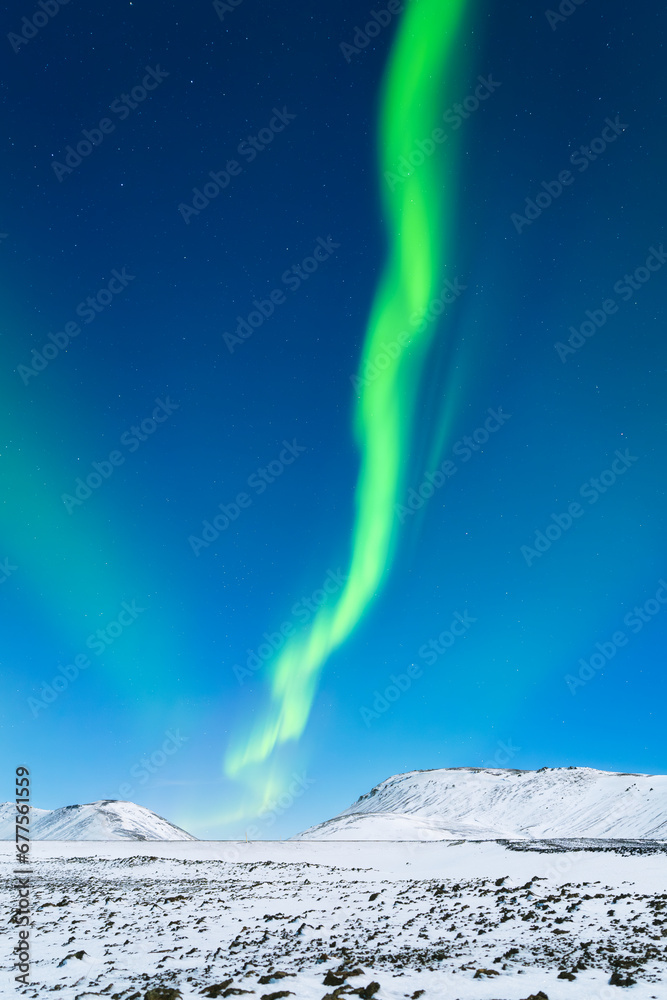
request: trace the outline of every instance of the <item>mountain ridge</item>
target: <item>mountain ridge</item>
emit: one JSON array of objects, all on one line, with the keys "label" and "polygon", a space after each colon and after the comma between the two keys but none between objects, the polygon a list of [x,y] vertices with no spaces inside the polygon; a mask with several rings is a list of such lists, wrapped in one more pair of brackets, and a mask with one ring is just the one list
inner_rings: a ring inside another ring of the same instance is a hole
[{"label": "mountain ridge", "polygon": [[[103,841],[122,840],[145,841],[196,841],[195,837],[148,809],[131,802],[105,799],[90,803],[69,805],[53,810],[44,810],[31,807],[30,839],[35,841],[50,840],[75,841]],[[0,840],[15,840],[15,804],[11,803],[0,803]]]},{"label": "mountain ridge", "polygon": [[335,816],[296,835],[293,839],[371,840],[472,840],[501,839],[534,840],[557,838],[667,839],[667,776],[608,771],[572,766],[563,768],[544,767],[536,770],[466,767],[409,771],[386,779],[362,795],[352,805]]}]

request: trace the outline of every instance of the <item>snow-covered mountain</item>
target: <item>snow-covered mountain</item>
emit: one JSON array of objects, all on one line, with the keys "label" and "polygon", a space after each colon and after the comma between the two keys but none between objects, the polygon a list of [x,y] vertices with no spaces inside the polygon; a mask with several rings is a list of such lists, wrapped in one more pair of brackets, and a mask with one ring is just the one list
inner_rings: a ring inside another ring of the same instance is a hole
[{"label": "snow-covered mountain", "polygon": [[667,839],[667,776],[608,772],[582,767],[529,770],[458,768],[416,771],[388,778],[337,816],[303,832],[292,839],[363,840],[518,839],[587,838]]},{"label": "snow-covered mountain", "polygon": [[[14,803],[0,803],[0,840],[15,840],[15,825],[16,807]],[[37,822],[41,817],[46,816],[49,812],[48,810],[31,808],[30,821],[31,825]]]},{"label": "snow-covered mountain", "polygon": [[[140,841],[193,841],[197,839],[148,809],[130,802],[110,800],[101,800],[93,803],[66,806],[52,811],[31,808],[30,838],[34,840],[91,841],[135,840]],[[0,807],[0,840],[15,840],[15,806],[11,803],[2,803]]]}]

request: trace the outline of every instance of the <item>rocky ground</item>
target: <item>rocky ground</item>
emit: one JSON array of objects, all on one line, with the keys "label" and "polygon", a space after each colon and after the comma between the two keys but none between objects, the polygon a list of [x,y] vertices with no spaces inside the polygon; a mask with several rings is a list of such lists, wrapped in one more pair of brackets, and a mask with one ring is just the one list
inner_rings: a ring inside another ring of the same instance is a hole
[{"label": "rocky ground", "polygon": [[[320,1000],[351,996],[389,1000],[408,997],[442,1000],[611,1000],[616,996],[647,1000],[667,997],[667,860],[661,847],[640,857],[609,851],[566,851],[562,844],[531,852],[508,845],[355,845],[354,853],[341,843],[319,850],[310,845],[280,843],[231,852],[222,845],[159,845],[159,856],[149,854],[157,845],[86,845],[78,854],[68,845],[41,845],[33,866],[32,982],[27,997],[53,992],[77,1000],[105,997],[117,1000],[174,1000],[178,998],[247,996],[263,1000]],[[8,965],[17,931],[11,921],[13,868],[8,847],[3,857],[2,985],[8,986],[13,974]]]}]

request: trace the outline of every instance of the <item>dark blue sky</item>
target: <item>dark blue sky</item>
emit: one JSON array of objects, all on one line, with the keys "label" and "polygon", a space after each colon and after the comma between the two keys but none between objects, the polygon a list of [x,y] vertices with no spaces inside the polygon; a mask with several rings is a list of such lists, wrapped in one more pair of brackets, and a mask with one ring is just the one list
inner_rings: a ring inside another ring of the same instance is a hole
[{"label": "dark blue sky", "polygon": [[[202,836],[243,836],[240,787],[222,774],[229,735],[257,718],[268,678],[267,636],[307,626],[327,579],[333,602],[349,559],[359,461],[352,432],[353,384],[386,248],[376,150],[380,86],[400,14],[358,53],[348,49],[372,8],[355,0],[321,8],[244,0],[220,16],[212,4],[123,3],[110,10],[68,3],[37,30],[24,25],[41,8],[17,2],[3,12],[3,208],[0,216],[3,316],[1,472],[2,754],[9,800],[15,765],[32,767],[35,804],[46,808],[103,798],[131,798]],[[664,653],[667,624],[665,497],[665,12],[661,4],[585,3],[551,25],[542,7],[520,2],[509,11],[475,0],[460,60],[464,91],[443,96],[443,115],[490,75],[499,85],[479,109],[456,121],[461,153],[456,189],[455,255],[446,272],[465,287],[442,319],[448,338],[420,402],[420,426],[428,428],[446,408],[452,428],[434,457],[431,436],[414,440],[405,499],[449,459],[447,479],[416,512],[402,513],[396,555],[385,585],[350,639],[326,663],[305,735],[293,750],[291,792],[256,825],[260,837],[286,836],[333,813],[390,774],[411,769],[464,765],[533,767],[573,764],[664,773]],[[235,332],[251,318],[251,336]]]}]

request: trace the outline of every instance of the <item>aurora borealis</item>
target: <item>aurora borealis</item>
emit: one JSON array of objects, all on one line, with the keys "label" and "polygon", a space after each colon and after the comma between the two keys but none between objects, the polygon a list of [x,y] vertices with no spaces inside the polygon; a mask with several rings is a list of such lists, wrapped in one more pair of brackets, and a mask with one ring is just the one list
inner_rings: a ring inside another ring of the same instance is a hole
[{"label": "aurora borealis", "polygon": [[[372,309],[361,361],[362,372],[385,357],[387,365],[374,376],[361,377],[355,422],[357,441],[362,454],[349,575],[334,607],[320,610],[306,637],[291,638],[275,665],[272,681],[273,706],[263,730],[253,737],[245,753],[230,758],[228,771],[233,775],[245,764],[264,760],[278,743],[299,738],[306,725],[319,674],[328,657],[351,633],[379,588],[389,564],[396,526],[395,511],[413,427],[421,372],[435,324],[425,324],[393,352],[389,347],[408,326],[410,316],[426,314],[440,275],[453,198],[441,196],[442,163],[432,160],[436,147],[433,141],[399,185],[390,177],[385,200],[390,232],[390,254]],[[385,176],[413,151],[421,136],[430,135],[436,121],[442,80],[459,38],[460,22],[466,6],[464,0],[443,5],[437,0],[423,0],[406,11],[387,75],[381,111],[380,142],[381,173]]]},{"label": "aurora borealis", "polygon": [[[46,808],[103,798],[132,798],[200,836],[286,836],[335,812],[389,773],[427,767],[581,765],[664,772],[665,482],[664,210],[661,47],[667,15],[656,2],[630,12],[622,4],[498,10],[478,0],[362,6],[349,0],[324,11],[244,0],[191,10],[178,3],[86,12],[68,4],[21,44],[8,40],[33,9],[5,13],[5,197],[0,226],[3,275],[0,605],[3,621],[2,760],[32,766],[35,803]],[[178,752],[159,755],[167,732],[177,735]]]}]

